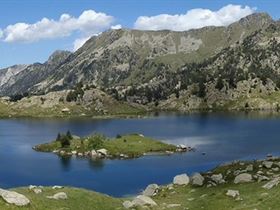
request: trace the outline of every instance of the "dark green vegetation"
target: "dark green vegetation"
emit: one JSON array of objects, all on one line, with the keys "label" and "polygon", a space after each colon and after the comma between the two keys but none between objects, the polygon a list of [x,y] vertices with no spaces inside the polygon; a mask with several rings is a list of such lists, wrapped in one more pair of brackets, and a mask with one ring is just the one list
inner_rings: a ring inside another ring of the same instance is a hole
[{"label": "dark green vegetation", "polygon": [[[139,157],[147,153],[166,153],[167,151],[172,152],[176,152],[176,146],[168,144],[137,134],[124,135],[122,136],[118,135],[116,138],[110,139],[102,135],[97,134],[87,137],[81,139],[72,135],[70,133],[66,134],[59,134],[56,140],[52,142],[35,146],[34,148],[36,151],[47,152],[53,152],[57,153],[61,155],[67,155],[80,154],[82,156],[96,157],[121,158],[132,158]],[[97,151],[101,149],[105,149],[107,154],[102,154],[105,156],[98,156],[98,154],[91,154],[92,150]]]}]

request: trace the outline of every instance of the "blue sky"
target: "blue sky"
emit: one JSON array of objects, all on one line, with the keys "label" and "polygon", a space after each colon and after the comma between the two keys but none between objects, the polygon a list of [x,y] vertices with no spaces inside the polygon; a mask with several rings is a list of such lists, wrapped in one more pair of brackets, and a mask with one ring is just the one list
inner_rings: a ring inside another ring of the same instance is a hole
[{"label": "blue sky", "polygon": [[[195,27],[203,26],[206,24],[199,22],[197,24],[191,15],[178,18],[175,14],[182,15],[186,14],[189,10],[199,8],[208,9],[214,12],[230,4],[243,6],[242,14],[247,14],[244,8],[246,5],[252,10],[259,12],[267,12],[275,19],[280,19],[279,15],[280,1],[276,0],[230,0],[132,0],[39,0],[0,0],[0,28],[3,34],[0,40],[0,68],[16,64],[26,64],[36,62],[44,62],[53,51],[59,49],[74,50],[74,44],[87,39],[91,35],[96,34],[108,29],[113,26],[129,28],[137,27],[140,29],[160,29],[165,28],[177,30],[189,29],[194,26],[186,25],[180,27],[181,21],[195,23]],[[49,24],[53,28],[50,35],[47,34],[48,30],[44,27],[41,35],[34,24],[33,30],[24,28],[27,35],[17,30],[23,28],[17,27],[7,30],[7,26],[22,23],[30,25],[37,23],[43,18],[47,18],[56,22]],[[98,15],[102,13],[101,17],[104,23],[100,24],[100,19],[95,24],[92,13],[84,14],[87,22],[83,22],[85,18],[79,18],[83,12],[89,10],[95,11]],[[168,18],[174,22],[179,21],[176,27],[160,20],[167,16],[157,16],[163,14],[169,14]],[[61,14],[66,14],[67,23],[78,26],[65,26],[64,22],[61,25]],[[147,16],[149,20],[145,19],[139,20],[136,27],[135,22],[140,16]],[[224,25],[228,23],[221,20],[216,24]],[[236,13],[229,21],[239,17]],[[59,28],[62,28],[67,27],[60,33]],[[214,21],[210,20],[209,25]],[[212,16],[215,20],[216,16]]]}]

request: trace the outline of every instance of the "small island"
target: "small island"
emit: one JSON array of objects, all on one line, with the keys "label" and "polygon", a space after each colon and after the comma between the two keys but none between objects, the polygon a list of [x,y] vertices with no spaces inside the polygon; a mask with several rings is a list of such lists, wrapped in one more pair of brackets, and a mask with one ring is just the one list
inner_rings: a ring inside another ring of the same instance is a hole
[{"label": "small island", "polygon": [[118,135],[114,138],[109,138],[101,134],[96,134],[86,137],[82,138],[72,135],[69,131],[65,134],[58,134],[57,139],[49,143],[42,144],[34,146],[33,149],[40,152],[51,152],[56,154],[60,156],[74,156],[94,158],[125,159],[141,157],[141,156],[149,154],[172,154],[176,152],[185,152],[193,150],[192,148],[184,145],[174,145],[165,143],[145,136],[141,134]]}]

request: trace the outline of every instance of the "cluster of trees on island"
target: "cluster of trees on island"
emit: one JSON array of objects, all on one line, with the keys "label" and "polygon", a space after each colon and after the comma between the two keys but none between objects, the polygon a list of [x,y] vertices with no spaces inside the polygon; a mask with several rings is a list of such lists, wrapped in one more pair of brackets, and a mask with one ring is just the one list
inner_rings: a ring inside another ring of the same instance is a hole
[{"label": "cluster of trees on island", "polygon": [[[102,148],[103,145],[106,138],[105,136],[98,134],[96,134],[87,139],[88,143],[87,141],[87,149],[99,149]],[[55,141],[60,142],[61,146],[61,148],[69,148],[71,144],[71,142],[74,138],[74,137],[69,130],[65,133],[67,134],[59,133],[58,134]],[[86,148],[82,148],[85,147],[84,142],[85,141],[81,139],[80,142],[81,147],[80,150],[85,150]]]}]

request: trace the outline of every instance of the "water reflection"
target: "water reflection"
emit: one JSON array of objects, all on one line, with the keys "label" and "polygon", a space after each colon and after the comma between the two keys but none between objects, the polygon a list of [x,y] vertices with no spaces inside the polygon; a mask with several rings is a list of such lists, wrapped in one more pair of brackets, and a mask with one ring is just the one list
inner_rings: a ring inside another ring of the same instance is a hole
[{"label": "water reflection", "polygon": [[94,170],[102,170],[103,166],[104,168],[105,160],[101,159],[90,159],[92,158],[88,159],[88,161],[90,168],[92,168]]},{"label": "water reflection", "polygon": [[66,171],[70,171],[71,167],[71,159],[73,159],[69,156],[62,156],[64,157],[60,156],[57,158],[59,158],[61,163],[62,169]]},{"label": "water reflection", "polygon": [[[0,163],[4,169],[0,174],[0,187],[13,187],[33,184],[40,185],[67,185],[86,188],[116,196],[137,193],[147,185],[151,183],[165,184],[171,182],[174,175],[185,172],[190,173],[207,170],[221,163],[239,159],[256,159],[270,153],[278,156],[280,149],[279,132],[280,122],[279,113],[267,112],[256,112],[242,113],[193,113],[188,115],[174,114],[158,114],[158,117],[151,116],[140,119],[112,119],[108,120],[78,119],[74,120],[48,119],[0,119]],[[197,152],[178,154],[167,156],[148,156],[131,160],[92,160],[84,158],[61,158],[53,154],[39,153],[32,150],[32,146],[54,139],[58,132],[65,132],[69,130],[80,137],[94,133],[102,133],[112,137],[118,134],[133,133],[141,133],[174,144],[183,143],[197,148]],[[203,151],[207,155],[202,155]]]}]

